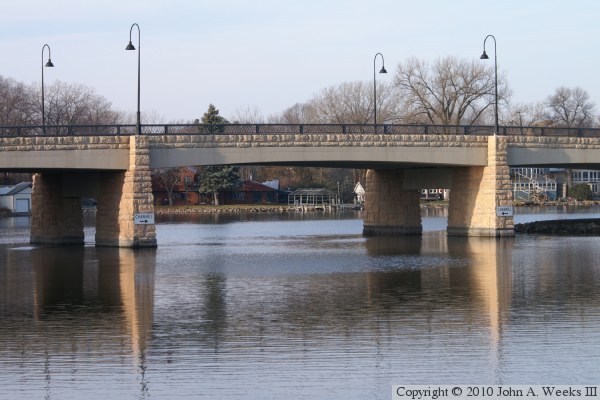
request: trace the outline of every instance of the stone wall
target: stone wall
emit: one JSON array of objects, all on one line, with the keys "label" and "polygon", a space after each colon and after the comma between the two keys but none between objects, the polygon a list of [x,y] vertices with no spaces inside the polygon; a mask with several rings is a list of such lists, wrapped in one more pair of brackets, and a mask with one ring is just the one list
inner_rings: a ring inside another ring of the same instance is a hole
[{"label": "stone wall", "polygon": [[41,151],[64,150],[90,150],[113,149],[129,149],[130,136],[75,136],[53,137],[26,137],[4,138],[0,138],[0,151]]},{"label": "stone wall", "polygon": [[[343,146],[376,147],[487,147],[489,136],[467,135],[431,135],[389,134],[383,135],[369,134],[262,134],[217,135],[199,133],[182,135],[142,135],[148,139],[149,148],[167,148],[264,147],[320,147]],[[129,149],[130,136],[116,136],[61,136],[0,138],[0,151],[6,151],[88,150],[107,149]],[[582,149],[600,149],[600,142],[595,138],[524,136],[499,136],[505,139],[508,147],[531,148]]]},{"label": "stone wall", "polygon": [[187,135],[162,135],[150,136],[149,148],[203,148],[226,147],[246,148],[253,147],[333,147],[342,146],[367,147],[487,147],[487,136],[435,135],[405,135],[347,134],[270,134],[230,135],[189,134]]},{"label": "stone wall", "polygon": [[503,136],[502,138],[506,140],[507,146],[510,148],[531,148],[554,149],[596,149],[600,150],[600,141],[596,138],[564,137],[529,136]]}]

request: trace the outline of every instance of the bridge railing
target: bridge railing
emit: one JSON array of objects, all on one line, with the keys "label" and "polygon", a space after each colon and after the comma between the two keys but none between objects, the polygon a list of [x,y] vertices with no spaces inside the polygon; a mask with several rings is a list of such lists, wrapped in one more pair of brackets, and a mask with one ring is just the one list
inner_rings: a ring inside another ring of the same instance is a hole
[{"label": "bridge railing", "polygon": [[[495,127],[483,125],[459,125],[391,124],[232,124],[213,125],[206,124],[145,124],[141,126],[142,135],[230,135],[271,134],[368,134],[391,135],[407,134],[418,135],[494,135]],[[79,136],[96,136],[135,135],[137,131],[136,125],[51,125],[41,126],[0,126],[0,137]],[[500,126],[497,134],[503,136],[546,136],[569,137],[600,137],[600,128],[529,127],[519,126]]]}]

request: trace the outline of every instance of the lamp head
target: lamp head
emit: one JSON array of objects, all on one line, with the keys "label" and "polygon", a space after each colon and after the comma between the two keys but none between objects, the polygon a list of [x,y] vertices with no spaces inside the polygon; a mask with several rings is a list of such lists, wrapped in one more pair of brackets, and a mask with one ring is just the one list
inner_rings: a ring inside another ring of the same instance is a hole
[{"label": "lamp head", "polygon": [[54,67],[54,66],[50,58],[49,57],[47,64],[46,62],[45,67]]},{"label": "lamp head", "polygon": [[480,59],[489,59],[489,58],[485,50],[484,50],[482,55],[481,55]]},{"label": "lamp head", "polygon": [[383,65],[381,69],[379,72],[380,73],[387,73],[387,71]]},{"label": "lamp head", "polygon": [[130,40],[125,50],[135,50],[135,48],[131,41]]}]

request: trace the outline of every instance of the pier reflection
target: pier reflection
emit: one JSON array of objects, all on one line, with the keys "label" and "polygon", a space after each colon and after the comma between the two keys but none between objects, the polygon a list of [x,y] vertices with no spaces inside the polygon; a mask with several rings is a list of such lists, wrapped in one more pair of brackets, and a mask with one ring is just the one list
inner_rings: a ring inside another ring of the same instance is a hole
[{"label": "pier reflection", "polygon": [[[441,308],[454,303],[453,313],[464,313],[462,320],[457,320],[458,324],[480,324],[482,318],[489,320],[490,336],[493,347],[497,349],[502,335],[502,323],[507,319],[512,299],[512,278],[511,274],[513,239],[480,238],[476,237],[448,237],[443,234],[431,234],[420,237],[398,237],[368,238],[366,246],[369,253],[373,257],[398,256],[398,265],[409,266],[408,271],[402,271],[392,267],[390,272],[368,272],[367,283],[370,298],[382,293],[394,292],[406,303],[407,288],[421,298],[413,303],[421,308],[424,304],[422,300],[428,300],[432,310]],[[414,309],[417,313],[427,310]],[[459,325],[451,329],[462,329]],[[479,315],[468,315],[474,313]]]},{"label": "pier reflection", "polygon": [[[45,367],[46,397],[50,399],[53,365],[71,357],[80,361],[79,366],[73,365],[73,370],[84,367],[83,358],[90,362],[113,356],[132,359],[136,372],[135,380],[139,383],[142,394],[147,393],[146,370],[146,353],[151,336],[154,302],[154,281],[157,251],[150,249],[139,250],[111,248],[69,247],[48,247],[18,248],[6,254],[11,258],[10,269],[1,268],[3,286],[12,288],[6,297],[0,298],[1,315],[5,329],[0,329],[0,341],[8,340],[5,336],[16,330],[26,333],[18,337],[9,338],[14,348],[19,349],[23,364],[43,360]],[[19,306],[12,309],[2,307],[3,302]]]}]

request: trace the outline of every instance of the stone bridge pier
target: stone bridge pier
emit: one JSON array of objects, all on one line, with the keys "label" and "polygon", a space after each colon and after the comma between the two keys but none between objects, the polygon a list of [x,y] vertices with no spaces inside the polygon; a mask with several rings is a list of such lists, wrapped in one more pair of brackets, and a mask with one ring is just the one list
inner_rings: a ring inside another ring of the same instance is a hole
[{"label": "stone bridge pier", "polygon": [[154,223],[135,224],[134,216],[141,213],[154,215],[149,154],[147,137],[133,136],[130,138],[129,155],[130,164],[126,171],[46,172],[34,174],[33,183],[31,229],[30,240],[31,244],[76,244],[80,245],[84,244],[83,215],[81,198],[85,196],[96,197],[97,202],[95,246],[129,247],[133,248],[157,246]]},{"label": "stone bridge pier", "polygon": [[[497,237],[514,236],[514,222],[512,216],[497,216],[497,206],[512,206],[512,194],[507,155],[507,138],[493,136],[488,138],[487,166],[453,167],[450,171],[450,191],[447,235]],[[419,202],[419,191],[407,183],[407,170],[395,169],[393,170],[369,170],[367,174],[365,201],[365,210],[363,234],[367,236],[384,235],[418,235],[422,233],[421,216]]]}]

